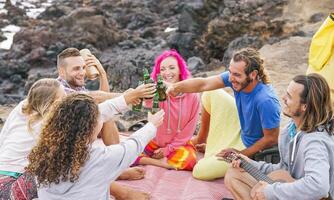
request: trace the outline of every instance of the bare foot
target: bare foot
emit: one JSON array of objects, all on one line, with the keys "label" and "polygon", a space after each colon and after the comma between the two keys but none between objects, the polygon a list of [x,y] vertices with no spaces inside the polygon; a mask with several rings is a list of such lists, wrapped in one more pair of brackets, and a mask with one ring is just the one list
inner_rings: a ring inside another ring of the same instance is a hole
[{"label": "bare foot", "polygon": [[143,168],[139,167],[133,167],[129,168],[124,171],[123,172],[118,178],[117,180],[136,180],[143,179],[145,175],[145,170]]},{"label": "bare foot", "polygon": [[139,164],[144,165],[151,165],[160,167],[173,170],[177,170],[176,168],[171,165],[167,163],[167,158],[165,157],[161,159],[156,159],[148,157],[142,157],[139,162]]},{"label": "bare foot", "polygon": [[126,186],[121,185],[117,183],[113,182],[110,189],[111,193],[116,200],[149,200],[150,198],[150,194],[146,192],[135,190]]}]

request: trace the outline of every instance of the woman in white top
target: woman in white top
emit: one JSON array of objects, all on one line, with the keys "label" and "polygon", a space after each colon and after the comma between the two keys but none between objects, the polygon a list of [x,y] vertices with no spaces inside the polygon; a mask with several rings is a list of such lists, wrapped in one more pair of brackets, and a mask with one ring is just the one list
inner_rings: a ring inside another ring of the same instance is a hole
[{"label": "woman in white top", "polygon": [[33,179],[29,174],[25,173],[25,168],[28,164],[28,160],[27,157],[33,147],[36,143],[40,132],[42,118],[46,115],[54,102],[58,99],[63,97],[65,93],[63,86],[55,79],[41,79],[33,84],[29,91],[27,98],[19,103],[12,111],[8,117],[0,134],[0,199],[32,199],[37,197],[37,190],[36,185]]},{"label": "woman in white top", "polygon": [[[38,189],[38,195],[40,200],[46,199],[50,200],[55,199],[80,199],[109,200],[109,184],[118,177],[120,173],[130,165],[139,155],[147,144],[156,134],[157,127],[162,124],[163,120],[164,111],[162,110],[153,115],[148,114],[148,122],[145,126],[134,133],[126,140],[118,144],[107,146],[96,145],[95,141],[99,132],[100,132],[104,121],[118,113],[127,110],[126,100],[122,96],[106,101],[101,104],[97,105],[92,98],[85,94],[70,94],[60,102],[46,120],[45,126],[42,131],[39,142],[33,149],[28,157],[30,162],[26,170],[35,175],[40,186]],[[103,110],[102,115],[98,110]]]}]

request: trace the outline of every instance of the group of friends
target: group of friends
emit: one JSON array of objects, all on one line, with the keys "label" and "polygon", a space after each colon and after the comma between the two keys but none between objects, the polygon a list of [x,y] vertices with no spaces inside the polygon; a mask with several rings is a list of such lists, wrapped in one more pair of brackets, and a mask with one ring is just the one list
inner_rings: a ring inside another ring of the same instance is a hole
[{"label": "group of friends", "polygon": [[[322,76],[314,73],[295,76],[290,83],[282,100],[282,108],[264,67],[264,63],[257,49],[245,48],[234,53],[226,72],[205,78],[192,78],[186,63],[180,54],[174,50],[167,50],[157,57],[150,76],[155,82],[159,73],[167,87],[167,100],[159,103],[160,111],[154,114],[148,113],[147,119],[148,123],[121,142],[114,117],[129,110],[131,105],[135,105],[146,98],[153,98],[156,88],[154,83],[143,84],[119,94],[110,92],[107,75],[102,65],[95,56],[90,55],[84,60],[77,48],[67,48],[59,54],[57,59],[58,79],[39,79],[30,89],[26,99],[19,103],[8,116],[0,135],[0,199],[109,199],[111,194],[117,199],[149,199],[149,194],[117,184],[116,179],[136,179],[143,178],[145,171],[137,165],[153,165],[173,170],[192,170],[193,177],[200,180],[212,180],[224,177],[225,185],[231,192],[235,199],[330,199],[334,194],[334,128],[333,107],[328,84]],[[266,175],[284,169],[295,181],[269,183],[257,180],[242,168],[241,157]],[[85,87],[85,66],[94,65],[99,72],[100,89],[96,91],[88,91]],[[256,154],[278,144],[280,163],[274,164],[252,160]],[[241,159],[235,159],[231,165],[221,160],[232,151]],[[291,119],[286,128],[280,131],[281,112]],[[233,90],[234,98],[221,88],[229,87]],[[204,157],[198,161],[197,152],[204,152]],[[201,125],[197,135],[194,135],[199,120]],[[97,144],[100,137],[105,145]]]}]

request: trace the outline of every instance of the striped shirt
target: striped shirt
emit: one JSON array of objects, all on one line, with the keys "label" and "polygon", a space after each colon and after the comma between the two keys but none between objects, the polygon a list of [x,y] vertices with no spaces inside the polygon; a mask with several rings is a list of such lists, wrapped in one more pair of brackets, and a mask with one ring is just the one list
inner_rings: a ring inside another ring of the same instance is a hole
[{"label": "striped shirt", "polygon": [[60,77],[59,76],[56,80],[60,82],[64,87],[66,94],[69,94],[75,92],[87,92],[88,90],[83,86],[74,87],[74,88],[69,85],[68,82]]}]

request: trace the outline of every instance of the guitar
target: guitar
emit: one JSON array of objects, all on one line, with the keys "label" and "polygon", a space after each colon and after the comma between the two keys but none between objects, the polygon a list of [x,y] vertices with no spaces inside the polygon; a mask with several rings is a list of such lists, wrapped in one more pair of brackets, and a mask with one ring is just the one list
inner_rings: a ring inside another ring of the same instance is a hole
[{"label": "guitar", "polygon": [[[234,160],[240,159],[240,167],[242,168],[249,174],[258,181],[263,181],[272,184],[276,182],[287,182],[287,183],[295,181],[295,179],[291,177],[291,175],[285,170],[277,170],[272,172],[267,175],[266,175],[259,170],[242,157],[238,156],[238,154],[232,151],[228,152],[226,152],[221,159],[225,161],[226,162],[230,163]],[[322,200],[332,200],[331,196],[329,194],[329,197],[325,198],[320,199]]]}]

